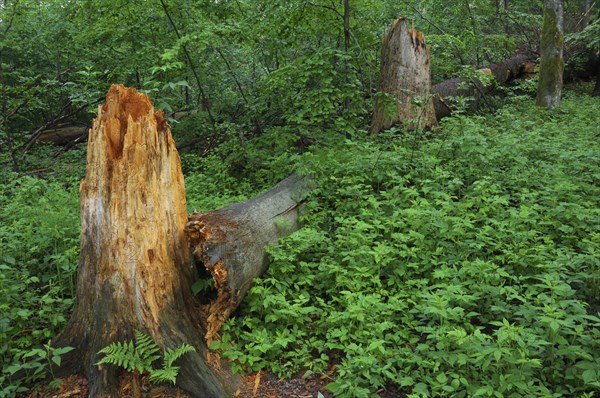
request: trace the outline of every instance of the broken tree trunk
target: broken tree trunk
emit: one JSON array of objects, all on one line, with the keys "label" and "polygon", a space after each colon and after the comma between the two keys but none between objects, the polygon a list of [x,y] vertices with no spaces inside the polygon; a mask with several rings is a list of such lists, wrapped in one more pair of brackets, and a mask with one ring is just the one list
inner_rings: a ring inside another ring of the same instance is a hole
[{"label": "broken tree trunk", "polygon": [[431,94],[430,52],[422,33],[408,27],[405,18],[401,17],[393,24],[391,29],[385,33],[382,43],[380,91],[383,95],[377,98],[374,111],[370,132],[374,134],[401,123],[410,129],[421,129],[437,124]]},{"label": "broken tree trunk", "polygon": [[202,318],[190,286],[197,276],[184,230],[187,220],[184,184],[179,157],[162,112],[155,112],[147,96],[115,84],[110,89],[90,132],[88,143],[86,175],[80,186],[82,232],[76,303],[71,319],[63,333],[55,339],[54,346],[72,346],[77,349],[64,359],[63,367],[71,371],[81,369],[87,375],[91,397],[116,397],[118,369],[110,365],[97,366],[99,350],[111,342],[131,339],[136,329],[148,334],[160,345],[173,348],[185,342],[193,345],[197,351],[182,358],[178,384],[194,396],[211,397],[225,397],[231,393],[207,362],[207,348],[197,328]]},{"label": "broken tree trunk", "polygon": [[[65,145],[80,142],[84,142],[87,138],[89,126],[66,124],[54,126],[55,127],[42,130],[37,140],[41,142],[50,142],[57,145]],[[183,118],[198,112],[197,110],[192,110],[190,111],[180,111],[171,113],[168,117],[178,121]]]},{"label": "broken tree trunk", "polygon": [[[177,384],[195,397],[218,398],[232,395],[239,382],[227,369],[221,370],[210,358],[205,337],[211,341],[224,321],[238,305],[254,278],[266,270],[265,246],[298,228],[297,217],[302,198],[309,188],[307,179],[292,175],[267,192],[253,199],[212,212],[195,214],[188,220],[182,173],[178,154],[162,112],[155,112],[147,96],[115,84],[108,92],[105,105],[101,106],[89,135],[86,176],[80,187],[82,228],[80,258],[77,280],[77,299],[73,314],[66,328],[53,342],[54,347],[71,346],[77,348],[63,357],[62,366],[54,374],[83,371],[88,378],[90,397],[115,397],[119,369],[110,365],[98,366],[98,351],[111,342],[130,340],[136,329],[149,335],[161,346],[171,348],[187,342],[197,349],[181,358]],[[213,275],[218,294],[204,303],[192,294],[192,285],[207,268]]]},{"label": "broken tree trunk", "polygon": [[435,112],[438,120],[451,114],[453,110],[453,106],[450,97],[468,97],[472,98],[470,106],[476,109],[486,94],[490,93],[495,88],[496,84],[504,84],[520,76],[533,74],[533,70],[535,65],[529,56],[523,54],[519,54],[502,61],[492,64],[486,68],[480,69],[480,72],[493,76],[494,80],[491,84],[484,85],[479,80],[475,79],[468,81],[463,78],[454,78],[440,83],[433,86]]},{"label": "broken tree trunk", "polygon": [[204,311],[207,315],[206,339],[209,345],[216,336],[222,324],[237,307],[250,286],[253,279],[261,275],[267,267],[265,247],[276,242],[280,238],[298,229],[298,212],[303,199],[309,189],[308,180],[293,174],[265,193],[245,202],[231,205],[220,210],[206,213],[195,213],[190,215],[186,230],[197,261],[209,270],[214,280],[218,295],[206,306]]},{"label": "broken tree trunk", "polygon": [[562,0],[545,0],[544,5],[543,20],[540,50],[541,54],[540,71],[537,95],[536,100],[536,104],[550,109],[554,109],[560,105],[563,80],[564,63],[563,58],[563,11]]}]

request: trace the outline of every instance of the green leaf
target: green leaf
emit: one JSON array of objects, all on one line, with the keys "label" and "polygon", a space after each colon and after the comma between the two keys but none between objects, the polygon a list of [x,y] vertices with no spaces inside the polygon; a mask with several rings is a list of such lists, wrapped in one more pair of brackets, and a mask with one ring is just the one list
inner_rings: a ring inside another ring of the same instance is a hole
[{"label": "green leaf", "polygon": [[64,347],[60,347],[53,350],[53,354],[59,356],[65,354],[74,350],[75,348],[76,347],[66,346]]},{"label": "green leaf", "polygon": [[436,380],[440,383],[446,383],[448,380],[447,376],[443,373],[436,375]]},{"label": "green leaf", "polygon": [[54,362],[57,366],[59,366],[61,365],[61,357],[57,355],[53,355],[51,359],[53,363]]},{"label": "green leaf", "polygon": [[596,370],[592,369],[586,369],[582,374],[583,383],[587,385],[600,380],[598,378],[598,374]]}]

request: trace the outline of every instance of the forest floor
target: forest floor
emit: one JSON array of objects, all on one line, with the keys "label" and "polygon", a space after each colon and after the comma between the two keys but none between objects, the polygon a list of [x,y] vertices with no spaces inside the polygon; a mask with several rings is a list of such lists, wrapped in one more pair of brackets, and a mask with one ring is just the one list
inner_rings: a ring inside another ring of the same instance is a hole
[{"label": "forest floor", "polygon": [[[244,384],[234,393],[234,398],[303,398],[332,397],[331,393],[326,391],[325,386],[329,381],[327,377],[314,377],[304,379],[300,377],[289,379],[280,379],[272,373],[259,372],[241,377]],[[88,398],[88,387],[86,378],[78,375],[73,375],[63,379],[61,386],[57,389],[44,385],[39,390],[28,393],[24,398]],[[182,390],[169,385],[154,385],[150,383],[144,383],[142,387],[143,398],[193,398]],[[119,398],[133,398],[130,378],[125,377],[121,380],[119,391]]]},{"label": "forest floor", "polygon": [[[324,388],[330,381],[328,375],[305,377],[298,376],[290,379],[281,379],[272,373],[263,371],[242,377],[243,384],[232,397],[237,398],[329,398],[334,396]],[[44,385],[39,390],[28,393],[24,398],[88,398],[88,387],[86,378],[78,375],[71,375],[62,380],[61,386],[57,389]],[[194,398],[178,388],[168,385],[154,385],[150,383],[144,383],[142,387],[143,398]],[[119,398],[133,398],[130,378],[123,377],[120,384],[119,393]],[[381,398],[400,398],[405,395],[394,389],[388,390],[382,389],[379,393]]]}]

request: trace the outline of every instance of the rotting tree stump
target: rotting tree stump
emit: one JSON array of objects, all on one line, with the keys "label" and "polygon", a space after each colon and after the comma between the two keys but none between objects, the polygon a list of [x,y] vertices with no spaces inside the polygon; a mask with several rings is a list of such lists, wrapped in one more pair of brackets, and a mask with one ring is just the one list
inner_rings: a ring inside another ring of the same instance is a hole
[{"label": "rotting tree stump", "polygon": [[191,285],[197,276],[184,230],[187,220],[184,182],[178,154],[162,112],[155,112],[147,96],[119,85],[113,85],[108,92],[105,104],[101,106],[89,134],[86,175],[80,186],[82,226],[76,302],[72,316],[64,331],[52,342],[56,346],[72,346],[77,348],[63,359],[62,372],[81,370],[87,376],[91,397],[115,397],[119,369],[109,365],[97,366],[99,350],[111,342],[131,339],[136,329],[148,334],[160,345],[173,348],[185,342],[193,345],[197,351],[182,358],[178,384],[194,396],[225,397],[231,393],[225,385],[232,386],[231,380],[225,382],[207,363],[207,349],[197,326],[201,324],[201,315],[191,291]]},{"label": "rotting tree stump", "polygon": [[[112,85],[89,134],[86,175],[80,186],[82,226],[76,302],[73,314],[65,329],[53,342],[54,347],[71,346],[77,349],[65,355],[56,375],[82,371],[88,378],[90,397],[115,397],[120,368],[110,365],[98,366],[98,351],[109,343],[131,339],[135,330],[149,334],[160,346],[174,348],[185,342],[192,345],[198,350],[181,358],[177,385],[195,397],[218,398],[232,395],[239,384],[239,379],[210,359],[206,338],[211,342],[222,323],[238,305],[254,278],[266,270],[265,246],[298,228],[297,217],[302,198],[309,188],[307,179],[293,175],[260,196],[216,211],[194,215],[188,221],[183,177],[180,160],[162,111],[155,112],[147,96],[119,85]],[[214,278],[218,293],[211,303],[204,303],[192,293],[192,286],[206,267]]]},{"label": "rotting tree stump", "polygon": [[380,91],[383,95],[376,99],[370,131],[374,134],[398,124],[403,124],[409,129],[420,129],[430,127],[437,124],[431,93],[431,79],[430,52],[422,33],[408,27],[405,18],[401,16],[385,34],[382,41]]}]

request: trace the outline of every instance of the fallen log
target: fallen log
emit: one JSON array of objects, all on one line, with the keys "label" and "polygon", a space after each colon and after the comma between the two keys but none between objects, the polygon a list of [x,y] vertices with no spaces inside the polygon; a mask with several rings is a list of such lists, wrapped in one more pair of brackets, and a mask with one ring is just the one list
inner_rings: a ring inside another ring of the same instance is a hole
[{"label": "fallen log", "polygon": [[37,141],[44,142],[51,142],[57,145],[66,145],[75,141],[82,141],[86,139],[89,126],[80,126],[69,125],[65,126],[60,126],[42,131]]},{"label": "fallen log", "polygon": [[205,338],[210,345],[222,324],[237,307],[250,286],[253,279],[261,275],[266,269],[268,264],[265,247],[276,242],[280,238],[298,229],[298,214],[304,197],[310,188],[308,180],[293,174],[262,195],[244,202],[231,205],[216,211],[204,213],[195,213],[189,216],[186,232],[197,261],[209,270],[214,280],[218,296],[204,309],[207,316],[206,333]]},{"label": "fallen log", "polygon": [[494,80],[491,84],[485,85],[476,79],[469,81],[463,78],[454,78],[437,84],[432,87],[432,92],[434,95],[434,101],[435,113],[438,120],[443,117],[449,116],[453,111],[453,107],[448,97],[456,97],[460,96],[474,98],[470,104],[473,108],[478,106],[486,94],[490,93],[494,89],[496,84],[505,84],[511,80],[527,74],[532,74],[535,64],[528,55],[523,54],[519,54],[502,61],[492,64],[486,68],[480,69],[481,72],[492,76]]},{"label": "fallen log", "polygon": [[[84,142],[87,138],[90,126],[86,126],[70,124],[63,124],[52,128],[42,130],[37,140],[41,142],[49,142],[61,146],[70,144],[74,142]],[[199,112],[196,110],[192,110],[190,111],[183,111],[173,112],[169,117],[175,120],[179,120],[193,114]]]}]

